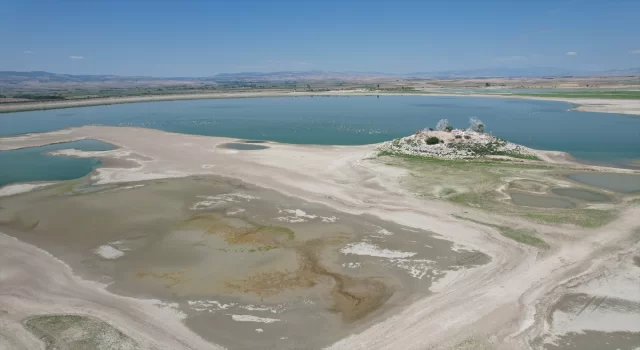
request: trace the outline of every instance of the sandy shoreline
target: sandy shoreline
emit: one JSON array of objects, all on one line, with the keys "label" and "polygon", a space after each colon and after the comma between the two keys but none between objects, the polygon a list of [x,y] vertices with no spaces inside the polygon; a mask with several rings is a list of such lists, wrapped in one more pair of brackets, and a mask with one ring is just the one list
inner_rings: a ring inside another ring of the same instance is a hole
[{"label": "sandy shoreline", "polygon": [[0,113],[7,113],[38,110],[58,109],[80,107],[103,105],[184,100],[246,98],[321,96],[431,96],[468,97],[523,99],[568,102],[576,105],[575,110],[588,112],[611,113],[634,115],[640,115],[640,100],[581,98],[559,98],[513,95],[481,94],[460,94],[435,92],[415,93],[395,93],[352,90],[354,91],[300,92],[289,92],[285,91],[273,92],[249,92],[213,93],[174,95],[138,96],[132,97],[100,98],[80,100],[56,101],[0,104]]},{"label": "sandy shoreline", "polygon": [[[486,227],[453,218],[463,212],[482,217],[488,214],[473,208],[461,208],[448,202],[423,200],[407,194],[397,183],[404,171],[365,160],[372,154],[374,145],[343,147],[268,143],[269,149],[251,152],[219,148],[221,144],[235,140],[227,138],[179,134],[141,128],[88,126],[50,133],[25,135],[0,139],[0,149],[27,147],[82,138],[97,139],[120,147],[117,151],[94,152],[73,151],[73,156],[100,157],[130,160],[138,164],[137,168],[100,168],[91,176],[96,183],[128,182],[195,175],[217,175],[240,179],[254,185],[275,190],[286,195],[327,206],[351,214],[367,214],[408,227],[426,228],[451,241],[483,252],[492,258],[490,263],[461,273],[449,275],[434,286],[435,295],[414,302],[394,317],[382,320],[371,328],[338,341],[332,348],[338,349],[447,348],[465,341],[469,335],[492,334],[503,349],[528,348],[530,340],[542,331],[544,311],[554,301],[545,299],[548,293],[560,293],[577,274],[588,275],[597,273],[599,264],[615,259],[621,247],[631,247],[624,239],[637,227],[640,207],[635,206],[621,213],[619,219],[603,227],[590,230],[583,240],[570,242],[542,255],[535,249],[515,243]],[[584,230],[557,227],[557,232],[571,232]],[[568,161],[555,154],[563,162]]]}]

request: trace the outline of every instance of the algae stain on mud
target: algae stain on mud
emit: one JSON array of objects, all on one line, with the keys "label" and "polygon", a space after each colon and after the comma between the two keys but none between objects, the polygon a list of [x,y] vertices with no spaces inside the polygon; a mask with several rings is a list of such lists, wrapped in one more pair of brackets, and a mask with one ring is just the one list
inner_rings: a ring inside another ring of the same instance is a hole
[{"label": "algae stain on mud", "polygon": [[149,278],[161,281],[167,289],[169,289],[181,283],[187,282],[184,276],[184,272],[180,271],[178,272],[140,272],[136,273],[136,277],[139,279]]},{"label": "algae stain on mud", "polygon": [[297,254],[298,267],[295,271],[287,272],[280,271],[270,272],[261,272],[243,280],[231,280],[224,282],[228,288],[246,293],[253,293],[262,298],[274,295],[289,289],[302,288],[310,288],[320,284],[327,286],[331,285],[329,293],[334,302],[329,310],[340,314],[345,322],[351,322],[362,318],[381,307],[393,294],[393,290],[378,278],[358,278],[331,271],[320,263],[319,253],[333,243],[320,239],[315,239],[303,243],[293,248]]},{"label": "algae stain on mud", "polygon": [[222,234],[228,244],[260,244],[264,246],[280,246],[285,245],[287,241],[293,241],[295,238],[295,232],[291,229],[285,227],[268,225],[257,225],[241,219],[233,218],[226,218],[220,214],[214,213],[207,213],[203,214],[196,214],[187,219],[180,228],[203,230],[204,234]]},{"label": "algae stain on mud", "polygon": [[[109,291],[137,297],[154,298],[173,304],[187,315],[186,324],[207,339],[234,348],[279,347],[282,336],[311,348],[321,348],[381,315],[401,309],[406,301],[430,294],[429,287],[445,271],[475,262],[475,258],[464,258],[470,251],[453,251],[449,242],[432,237],[428,231],[416,231],[371,217],[341,213],[320,205],[305,202],[232,180],[212,176],[148,182],[134,190],[107,190],[82,192],[79,196],[62,194],[58,186],[14,197],[0,198],[0,228],[47,248],[87,277],[110,278]],[[365,241],[384,249],[407,251],[408,243],[418,255],[414,260],[395,261],[374,256],[341,254],[341,247]],[[246,334],[245,325],[229,318],[228,313],[244,315],[249,312],[258,317],[280,318],[281,323],[268,325],[262,334]],[[104,260],[95,254],[95,248],[102,245],[113,245],[127,253],[122,259]],[[233,200],[214,200],[205,208],[192,209],[194,201],[200,202],[203,193]],[[282,211],[303,213],[305,221],[281,221]],[[324,222],[324,216],[339,219]],[[19,216],[23,221],[6,222]],[[39,226],[28,232],[39,219]],[[134,210],[137,214],[134,221],[131,214]],[[387,236],[380,231],[396,233]],[[203,311],[201,303],[209,305]],[[310,335],[309,329],[319,330]]]}]

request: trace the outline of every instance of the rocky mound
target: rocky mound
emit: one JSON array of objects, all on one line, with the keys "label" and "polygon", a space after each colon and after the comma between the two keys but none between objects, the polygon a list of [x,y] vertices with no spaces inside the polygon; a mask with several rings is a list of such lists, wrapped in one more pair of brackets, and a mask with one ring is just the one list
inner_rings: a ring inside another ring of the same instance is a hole
[{"label": "rocky mound", "polygon": [[[484,157],[499,156],[524,159],[539,160],[534,149],[515,144],[483,132],[470,129],[454,129],[448,126],[442,127],[442,120],[438,125],[440,130],[421,130],[410,136],[383,143],[378,149],[383,152],[423,156],[450,160],[459,159],[472,159]],[[484,126],[481,124],[480,130],[484,130]]]}]

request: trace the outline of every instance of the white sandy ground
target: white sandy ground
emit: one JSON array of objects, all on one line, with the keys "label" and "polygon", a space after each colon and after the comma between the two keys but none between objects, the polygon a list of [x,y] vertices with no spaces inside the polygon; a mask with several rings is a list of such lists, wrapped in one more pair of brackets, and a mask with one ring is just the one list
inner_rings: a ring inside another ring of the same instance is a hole
[{"label": "white sandy ground", "polygon": [[340,252],[347,255],[351,254],[356,255],[377,257],[388,258],[392,259],[395,258],[405,258],[412,257],[418,253],[412,252],[405,252],[386,249],[382,249],[377,245],[366,242],[358,242],[349,244],[341,249]]},{"label": "white sandy ground", "polygon": [[613,300],[623,304],[627,302],[634,303],[640,303],[640,267],[633,265],[632,256],[640,252],[640,243],[621,252],[617,259],[612,259],[602,264],[600,269],[592,272],[598,277],[584,282],[579,279],[572,283],[576,284],[569,289],[571,293],[585,293],[593,301],[585,305],[577,304],[574,309],[568,312],[557,310],[552,314],[552,323],[544,325],[550,329],[551,339],[552,342],[555,336],[562,335],[572,332],[580,333],[586,330],[593,330],[609,332],[640,332],[640,313],[637,306],[632,308],[616,307],[608,307],[604,300]]},{"label": "white sandy ground", "polygon": [[[122,147],[108,156],[117,157],[125,153],[142,155],[153,160],[137,161],[140,167],[132,169],[100,168],[91,176],[99,183],[182,176],[194,174],[213,174],[231,177],[353,214],[369,214],[410,227],[433,230],[441,237],[453,241],[459,249],[478,249],[493,258],[488,264],[472,269],[462,269],[449,273],[432,285],[433,295],[414,302],[397,314],[334,344],[332,349],[446,349],[476,334],[502,349],[528,349],[530,341],[543,331],[545,315],[555,299],[575,276],[588,276],[621,249],[630,247],[627,240],[634,228],[640,226],[640,206],[632,207],[623,212],[617,221],[597,229],[582,229],[558,228],[558,233],[580,234],[584,239],[559,245],[542,256],[533,248],[518,244],[501,236],[493,229],[454,218],[451,214],[461,214],[463,209],[444,201],[430,201],[410,196],[397,183],[405,171],[367,160],[373,154],[374,146],[326,146],[269,144],[270,148],[258,151],[230,153],[215,147],[232,139],[178,134],[149,129],[88,126],[69,130],[61,135],[38,135],[26,138],[0,138],[0,150],[41,145],[48,142],[60,142],[75,138],[96,139]],[[109,301],[107,306],[100,306],[101,317],[131,332],[152,332],[147,334],[136,334],[136,339],[154,339],[160,327],[176,328],[176,333],[163,333],[157,340],[172,335],[184,337],[180,339],[198,344],[201,340],[180,327],[179,318],[164,319],[157,325],[134,309],[136,324],[131,321],[131,314],[124,311],[123,305],[132,305],[133,300],[109,295],[103,291],[94,293]],[[48,303],[40,303],[29,294],[0,299],[0,306],[10,309],[11,320],[17,321],[20,315],[48,312],[72,303],[81,303],[88,296],[84,291],[58,286],[65,290],[65,299],[56,299],[55,290],[42,296]],[[37,265],[32,275],[55,276],[69,269],[59,264],[43,266],[43,273]],[[27,278],[0,283],[0,289],[30,287],[36,282]],[[492,214],[465,208],[469,215],[484,217]],[[32,259],[15,259],[12,264],[30,264]],[[94,156],[78,152],[74,156]],[[24,309],[23,303],[33,307]]]},{"label": "white sandy ground", "polygon": [[439,92],[422,94],[412,93],[407,94],[357,90],[344,90],[321,92],[290,92],[286,91],[274,92],[244,92],[191,94],[124,97],[116,97],[96,99],[61,101],[36,102],[0,104],[0,112],[13,112],[33,110],[65,108],[100,105],[146,102],[180,100],[214,99],[272,97],[319,96],[372,96],[381,95],[400,96],[404,95],[411,96],[460,96],[494,98],[510,98],[544,100],[567,102],[578,105],[575,109],[579,111],[640,115],[640,100],[581,98],[560,98],[529,96],[518,96],[490,94],[444,93]]},{"label": "white sandy ground", "polygon": [[56,182],[45,182],[41,183],[28,183],[12,184],[4,186],[0,188],[0,197],[5,196],[9,196],[27,192],[29,192],[38,188],[45,187],[55,183]]},{"label": "white sandy ground", "polygon": [[234,321],[243,322],[248,322],[269,323],[278,322],[281,320],[279,319],[267,318],[259,317],[251,315],[231,315],[231,316]]},{"label": "white sandy ground", "polygon": [[95,251],[95,253],[105,259],[117,259],[123,256],[124,254],[125,253],[109,245],[100,245]]}]

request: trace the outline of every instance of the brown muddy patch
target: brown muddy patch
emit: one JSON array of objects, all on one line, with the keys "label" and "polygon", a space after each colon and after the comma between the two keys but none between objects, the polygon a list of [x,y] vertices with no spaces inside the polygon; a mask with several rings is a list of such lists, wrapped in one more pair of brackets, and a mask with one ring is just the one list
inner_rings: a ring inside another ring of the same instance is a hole
[{"label": "brown muddy patch", "polygon": [[392,296],[393,292],[385,283],[376,278],[358,278],[330,270],[323,266],[319,259],[319,252],[327,248],[327,243],[320,240],[313,240],[294,248],[298,255],[298,268],[292,272],[263,272],[242,280],[232,280],[224,282],[228,288],[246,293],[253,293],[263,298],[280,293],[286,289],[305,288],[313,287],[320,283],[329,283],[333,285],[330,292],[334,304],[328,310],[339,313],[344,321],[350,322],[357,320],[378,309]]},{"label": "brown muddy patch", "polygon": [[229,244],[255,244],[272,247],[280,247],[285,246],[295,239],[295,232],[289,228],[271,225],[256,225],[243,220],[232,218],[226,218],[222,215],[217,213],[206,213],[202,214],[196,214],[187,219],[180,228],[193,229],[200,229],[206,234],[212,235],[217,234],[224,236],[224,240]]},{"label": "brown muddy patch", "polygon": [[[69,264],[77,275],[107,284],[109,291],[128,296],[159,300],[178,308],[187,315],[184,323],[206,339],[232,349],[267,348],[322,348],[335,341],[399,311],[411,301],[429,295],[431,283],[450,271],[481,265],[490,259],[478,251],[462,249],[428,231],[406,227],[365,215],[351,215],[234,180],[216,177],[199,176],[190,178],[140,182],[133,189],[131,184],[96,186],[86,180],[64,183],[21,195],[0,198],[0,230],[44,249]],[[245,315],[280,320],[272,323],[240,321],[232,316]],[[397,259],[374,254],[388,251],[409,255]],[[353,249],[346,253],[345,248],[358,246],[376,248],[375,252]],[[99,254],[101,247],[119,254],[111,257]]]},{"label": "brown muddy patch", "polygon": [[157,280],[161,283],[164,284],[165,288],[171,288],[181,283],[184,283],[186,280],[184,276],[184,272],[180,271],[181,272],[139,272],[135,274],[137,278],[141,279],[148,278]]}]

